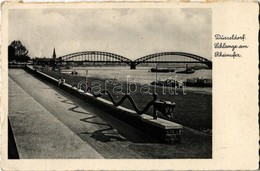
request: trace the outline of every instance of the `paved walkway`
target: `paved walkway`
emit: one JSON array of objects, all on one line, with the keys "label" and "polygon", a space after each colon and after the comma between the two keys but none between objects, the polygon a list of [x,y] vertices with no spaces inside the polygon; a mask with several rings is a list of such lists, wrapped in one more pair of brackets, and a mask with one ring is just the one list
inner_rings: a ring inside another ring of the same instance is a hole
[{"label": "paved walkway", "polygon": [[65,158],[103,158],[99,153],[90,146],[83,141],[67,127],[63,124],[56,118],[45,108],[29,95],[11,79],[9,79],[9,98],[10,96],[9,105],[9,116],[11,123],[12,128],[14,133],[20,158],[26,159],[27,158]]},{"label": "paved walkway", "polygon": [[118,158],[192,158],[200,157],[207,158],[211,156],[211,137],[205,136],[201,134],[196,134],[196,136],[189,136],[195,134],[186,130],[183,134],[183,141],[181,144],[169,145],[157,143],[154,139],[148,136],[134,128],[114,118],[103,111],[88,104],[73,96],[66,93],[55,86],[37,79],[21,69],[9,69],[9,117],[20,158],[78,158]]}]

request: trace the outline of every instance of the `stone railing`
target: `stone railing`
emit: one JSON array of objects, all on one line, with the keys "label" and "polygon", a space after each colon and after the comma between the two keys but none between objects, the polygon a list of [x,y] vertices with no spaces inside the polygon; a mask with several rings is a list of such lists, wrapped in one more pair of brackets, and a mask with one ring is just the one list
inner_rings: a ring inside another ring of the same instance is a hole
[{"label": "stone railing", "polygon": [[[173,111],[175,107],[175,102],[162,101],[158,100],[156,94],[153,94],[153,99],[148,103],[144,109],[140,110],[135,103],[131,96],[127,95],[123,96],[122,99],[116,102],[108,91],[103,91],[98,94],[92,94],[76,88],[66,83],[60,84],[59,80],[56,79],[50,76],[27,66],[24,69],[30,73],[52,84],[59,86],[63,90],[71,94],[92,105],[105,111],[109,114],[140,130],[157,139],[161,142],[168,143],[181,142],[181,130],[183,129],[182,125],[164,119],[158,118],[158,111],[164,115],[168,117],[173,117]],[[127,98],[133,106],[134,110],[129,109],[122,106],[121,105]],[[152,105],[154,110],[153,116],[145,114]],[[111,101],[102,98],[102,94],[107,94]]]}]

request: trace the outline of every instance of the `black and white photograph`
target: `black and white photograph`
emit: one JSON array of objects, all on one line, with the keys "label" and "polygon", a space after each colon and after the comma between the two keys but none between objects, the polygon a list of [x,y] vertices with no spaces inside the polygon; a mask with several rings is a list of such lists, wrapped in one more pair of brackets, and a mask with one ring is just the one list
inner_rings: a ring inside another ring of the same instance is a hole
[{"label": "black and white photograph", "polygon": [[122,170],[257,170],[259,166],[259,109],[258,102],[259,90],[258,45],[259,21],[259,4],[254,2],[228,3],[121,2],[65,2],[34,3],[30,2],[3,2],[1,8],[1,75],[0,79],[1,93],[1,170]]},{"label": "black and white photograph", "polygon": [[8,159],[180,159],[212,159],[212,153],[212,42],[212,10],[208,8],[125,8],[48,8],[26,9],[8,9],[8,56]]}]

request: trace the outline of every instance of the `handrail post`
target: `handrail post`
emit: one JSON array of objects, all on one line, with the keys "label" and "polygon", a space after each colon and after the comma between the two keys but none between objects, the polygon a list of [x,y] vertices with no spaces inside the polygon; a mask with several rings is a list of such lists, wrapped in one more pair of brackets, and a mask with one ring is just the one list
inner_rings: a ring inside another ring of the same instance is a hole
[{"label": "handrail post", "polygon": [[157,117],[157,110],[165,116],[169,118],[173,119],[173,115],[174,109],[176,105],[174,102],[167,101],[163,101],[160,100],[156,101],[155,101],[153,105],[154,105],[154,110],[153,115],[154,113],[154,119],[158,118]]}]

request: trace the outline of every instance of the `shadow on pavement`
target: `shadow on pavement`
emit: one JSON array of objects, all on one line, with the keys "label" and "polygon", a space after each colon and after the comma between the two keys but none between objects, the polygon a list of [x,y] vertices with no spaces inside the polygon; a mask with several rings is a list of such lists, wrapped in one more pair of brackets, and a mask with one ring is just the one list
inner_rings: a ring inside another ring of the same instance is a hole
[{"label": "shadow on pavement", "polygon": [[16,145],[16,144],[13,133],[9,119],[8,120],[8,159],[19,159],[19,156],[18,151]]}]

